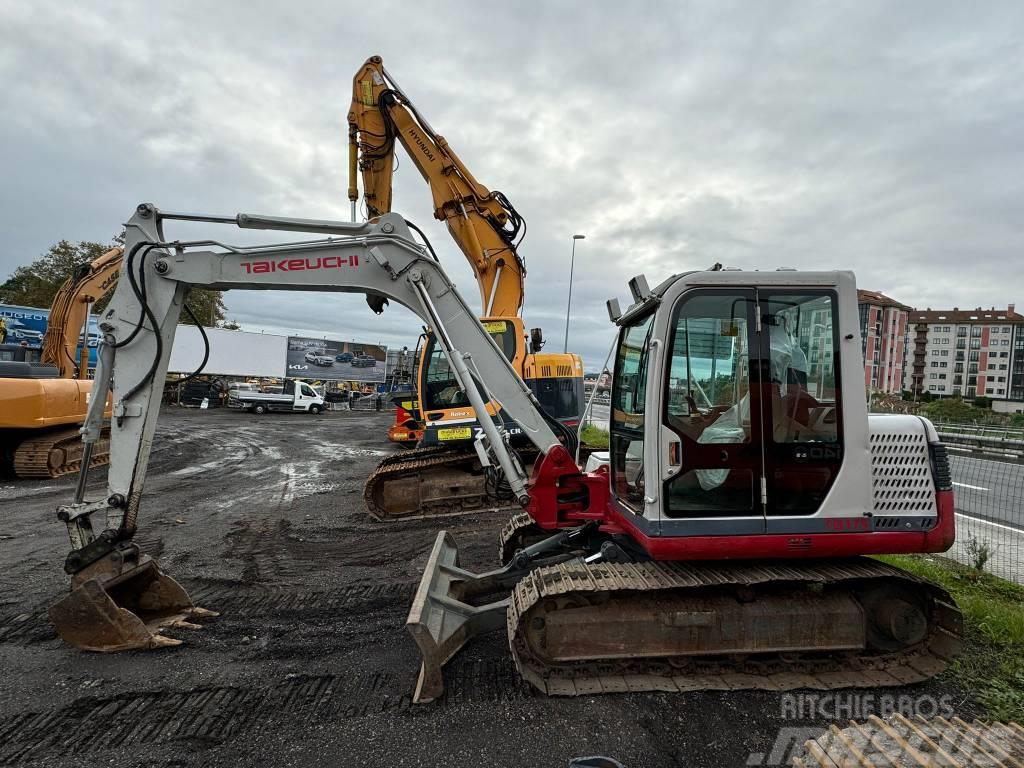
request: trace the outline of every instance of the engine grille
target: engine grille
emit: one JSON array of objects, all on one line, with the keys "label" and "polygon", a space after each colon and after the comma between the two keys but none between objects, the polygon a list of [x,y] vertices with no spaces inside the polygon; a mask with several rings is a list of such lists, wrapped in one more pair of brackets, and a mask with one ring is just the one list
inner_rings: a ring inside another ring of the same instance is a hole
[{"label": "engine grille", "polygon": [[893,431],[873,429],[870,437],[871,453],[873,509],[875,514],[936,514],[935,494],[936,490],[932,477],[929,444],[924,432]]}]

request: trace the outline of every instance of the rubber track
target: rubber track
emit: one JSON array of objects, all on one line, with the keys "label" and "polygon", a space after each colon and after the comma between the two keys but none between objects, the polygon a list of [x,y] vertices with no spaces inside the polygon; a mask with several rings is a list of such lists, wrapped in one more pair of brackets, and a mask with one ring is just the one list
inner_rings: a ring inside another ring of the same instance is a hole
[{"label": "rubber track", "polygon": [[[515,586],[508,612],[508,636],[515,665],[524,678],[549,695],[586,695],[606,692],[647,691],[738,690],[743,689],[788,690],[798,688],[829,689],[851,687],[899,686],[928,679],[943,671],[962,645],[962,615],[950,596],[938,586],[874,559],[859,558],[835,562],[774,564],[649,562],[636,564],[599,563],[587,565],[578,560],[534,570]],[[582,599],[597,593],[629,593],[708,588],[724,589],[767,583],[830,583],[872,579],[899,579],[923,588],[935,600],[930,633],[920,645],[905,651],[858,658],[852,664],[821,655],[802,659],[701,657],[691,659],[685,669],[657,659],[640,659],[574,663],[549,667],[529,650],[524,631],[532,608],[545,599],[573,594]]]},{"label": "rubber track", "polygon": [[795,755],[792,764],[798,768],[848,766],[863,766],[868,767],[884,765],[913,766],[961,766],[965,768],[977,768],[993,766],[1019,766],[1024,764],[1024,729],[1017,723],[983,723],[976,720],[970,724],[956,717],[950,720],[940,717],[928,720],[919,716],[911,720],[899,714],[884,719],[874,716],[861,723],[853,721],[843,730],[833,724],[821,737],[804,743],[803,754]]},{"label": "rubber track", "polygon": [[545,534],[536,524],[528,513],[521,512],[512,516],[503,527],[499,535],[499,541],[497,553],[498,564],[504,565],[508,563],[516,550],[524,546],[524,537],[529,533],[536,533],[538,541]]},{"label": "rubber track", "polygon": [[[65,463],[58,468],[49,467],[49,456],[51,449],[69,446],[78,451],[82,448],[80,441],[81,437],[78,428],[55,431],[47,431],[43,434],[23,440],[15,450],[13,464],[16,476],[20,478],[53,478],[79,471],[81,464],[80,458]],[[100,440],[96,443],[90,467],[105,465],[109,462],[109,427],[105,427]]]},{"label": "rubber track", "polygon": [[368,477],[364,486],[363,498],[369,513],[377,520],[402,520],[460,514],[507,507],[510,503],[494,501],[481,492],[476,502],[468,499],[453,500],[423,508],[415,513],[395,516],[375,502],[375,492],[390,480],[399,479],[428,470],[448,469],[464,472],[478,459],[475,451],[437,446],[407,450],[389,456],[382,460],[372,474]]}]

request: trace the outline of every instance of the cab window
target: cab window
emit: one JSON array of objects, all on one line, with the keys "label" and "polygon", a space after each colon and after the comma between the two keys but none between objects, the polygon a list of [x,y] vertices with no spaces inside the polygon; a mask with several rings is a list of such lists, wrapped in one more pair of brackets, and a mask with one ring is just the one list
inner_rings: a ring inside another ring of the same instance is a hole
[{"label": "cab window", "polygon": [[648,361],[650,337],[654,315],[652,313],[632,324],[621,328],[613,378],[611,418],[611,465],[613,476],[613,489],[619,501],[635,512],[642,512],[644,493],[643,465],[645,402],[648,374]]},{"label": "cab window", "polygon": [[[470,407],[469,400],[459,388],[446,355],[434,335],[428,337],[426,349],[426,368],[421,396],[423,407],[427,410]],[[516,351],[515,324],[505,321],[487,321],[483,325],[508,360],[512,362]]]}]

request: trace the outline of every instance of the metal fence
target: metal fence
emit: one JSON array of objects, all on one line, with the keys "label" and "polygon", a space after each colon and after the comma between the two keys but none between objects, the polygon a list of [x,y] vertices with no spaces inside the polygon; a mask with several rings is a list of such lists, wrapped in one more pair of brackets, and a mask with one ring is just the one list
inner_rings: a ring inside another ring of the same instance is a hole
[{"label": "metal fence", "polygon": [[949,450],[956,510],[957,542],[947,555],[965,564],[981,568],[1005,579],[1024,584],[1024,464],[1007,454],[988,452],[963,443],[948,436],[943,436]]},{"label": "metal fence", "polygon": [[[955,500],[957,535],[956,543],[946,555],[964,564],[974,566],[1008,580],[1024,584],[1024,442],[1011,430],[996,431],[971,425],[937,425],[949,453]],[[585,414],[582,422],[608,430],[609,404],[596,401]]]}]

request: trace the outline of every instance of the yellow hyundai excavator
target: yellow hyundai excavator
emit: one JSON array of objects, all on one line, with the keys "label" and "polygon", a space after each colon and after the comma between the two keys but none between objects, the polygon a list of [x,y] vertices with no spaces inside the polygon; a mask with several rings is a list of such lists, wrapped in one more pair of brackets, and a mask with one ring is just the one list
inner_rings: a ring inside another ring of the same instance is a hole
[{"label": "yellow hyundai excavator", "polygon": [[[78,269],[61,287],[53,301],[39,362],[12,360],[0,361],[0,449],[4,465],[18,477],[55,477],[80,470],[82,447],[77,428],[84,420],[92,388],[88,375],[88,337],[86,325],[91,305],[111,291],[117,283],[123,249],[117,246]],[[91,466],[105,464],[109,458],[106,435],[93,450]]]},{"label": "yellow hyundai excavator", "polygon": [[[396,142],[401,144],[431,189],[435,218],[446,223],[449,232],[469,261],[480,289],[482,325],[535,395],[548,415],[569,429],[577,426],[583,410],[583,366],[579,354],[542,353],[543,337],[540,328],[532,329],[528,338],[520,314],[523,306],[526,265],[518,250],[526,231],[525,222],[505,195],[479,183],[442,136],[436,133],[385,69],[381,57],[373,55],[354,76],[352,106],[349,116],[349,197],[355,213],[359,198],[358,179],[361,174],[366,217],[372,219],[391,211]],[[399,432],[406,440],[417,425],[422,431],[419,448],[386,458],[367,481],[363,496],[372,515],[382,519],[457,513],[500,504],[507,490],[492,484],[472,445],[482,432],[474,410],[461,390],[436,338],[430,333],[422,347],[417,385],[417,413],[402,412]],[[503,412],[502,421],[513,439],[521,433],[518,425]],[[489,415],[497,412],[493,403],[488,404]]]}]

